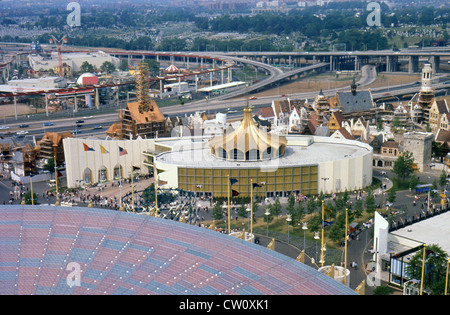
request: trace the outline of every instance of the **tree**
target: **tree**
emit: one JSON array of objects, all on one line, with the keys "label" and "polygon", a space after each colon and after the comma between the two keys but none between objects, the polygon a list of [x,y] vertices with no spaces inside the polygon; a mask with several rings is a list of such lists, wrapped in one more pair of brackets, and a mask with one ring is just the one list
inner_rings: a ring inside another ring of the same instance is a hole
[{"label": "tree", "polygon": [[291,194],[288,199],[288,203],[286,209],[289,215],[290,213],[291,217],[293,213],[295,208],[295,198],[293,194]]},{"label": "tree", "polygon": [[52,175],[55,171],[55,160],[52,156],[52,158],[48,159],[46,164],[44,165],[43,169],[50,172]]},{"label": "tree", "polygon": [[212,210],[212,218],[215,220],[221,220],[223,218],[222,207],[220,203],[218,202],[216,202]]},{"label": "tree", "polygon": [[311,198],[309,198],[306,205],[307,211],[308,215],[309,214],[313,213],[316,209],[317,207],[317,203]]},{"label": "tree", "polygon": [[111,62],[110,61],[106,61],[101,65],[100,70],[104,72],[111,73],[115,71],[116,69],[115,65]]},{"label": "tree", "polygon": [[391,189],[388,193],[388,197],[387,200],[391,203],[395,202],[396,198],[396,191],[392,190]]},{"label": "tree", "polygon": [[355,215],[358,219],[359,218],[362,216],[363,210],[363,204],[362,199],[358,199],[355,203],[354,209],[355,213]]},{"label": "tree", "polygon": [[246,218],[248,217],[248,213],[246,209],[247,209],[245,205],[246,204],[241,204],[238,210],[238,215],[241,217]]},{"label": "tree", "polygon": [[[29,191],[24,194],[24,196],[25,204],[30,205],[32,204],[31,195],[31,191]],[[38,204],[38,198],[36,193],[33,193],[33,201],[34,205]]]},{"label": "tree", "polygon": [[366,200],[366,211],[369,213],[374,213],[374,212],[376,208],[375,198],[372,190],[368,190]]},{"label": "tree", "polygon": [[[436,244],[431,244],[426,246],[425,251],[425,264],[423,288],[435,295],[444,293],[445,276],[447,265],[448,254]],[[422,248],[411,258],[406,268],[406,271],[410,279],[416,279],[420,280],[422,277],[422,271],[424,248]]]},{"label": "tree", "polygon": [[345,232],[345,213],[340,213],[335,221],[331,226],[329,233],[329,237],[332,241],[337,242],[343,240],[344,240]]},{"label": "tree", "polygon": [[277,216],[281,214],[282,207],[280,201],[278,197],[277,197],[275,201],[272,205],[271,209],[271,213],[275,216]]},{"label": "tree", "polygon": [[382,131],[384,128],[384,123],[382,119],[380,118],[378,118],[376,126],[377,131]]},{"label": "tree", "polygon": [[122,59],[120,64],[119,66],[119,70],[123,71],[127,71],[128,69],[128,61],[124,59]]},{"label": "tree", "polygon": [[154,59],[145,59],[143,62],[147,64],[149,68],[149,71],[151,75],[159,75],[160,65],[160,63]]},{"label": "tree", "polygon": [[445,187],[447,183],[447,176],[445,170],[442,170],[439,180],[439,184],[443,189],[444,185]]},{"label": "tree", "polygon": [[415,176],[412,176],[409,182],[409,188],[412,190],[416,189],[416,187],[419,183],[419,179]]},{"label": "tree", "polygon": [[299,204],[295,207],[293,209],[292,214],[291,212],[292,224],[293,226],[297,226],[300,223],[304,216],[304,208],[302,204],[303,203],[297,203]]},{"label": "tree", "polygon": [[95,71],[94,66],[87,61],[84,61],[80,67],[80,72],[84,73],[88,72],[90,73]]},{"label": "tree", "polygon": [[414,172],[414,159],[411,152],[407,151],[406,151],[401,155],[400,155],[394,163],[393,170],[393,171],[398,177],[401,181],[403,185],[404,184],[406,179],[408,179]]}]

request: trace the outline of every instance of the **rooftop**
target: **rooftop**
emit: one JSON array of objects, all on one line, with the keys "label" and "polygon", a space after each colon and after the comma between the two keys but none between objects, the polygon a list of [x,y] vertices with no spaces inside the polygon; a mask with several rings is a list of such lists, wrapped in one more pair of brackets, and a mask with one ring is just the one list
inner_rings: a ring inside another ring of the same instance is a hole
[{"label": "rooftop", "polygon": [[446,252],[450,255],[450,238],[447,236],[450,235],[450,227],[448,223],[450,220],[450,212],[449,211],[435,216],[422,221],[417,222],[413,224],[390,233],[399,236],[406,238],[410,240],[414,240],[420,243],[431,244],[437,244]]},{"label": "rooftop", "polygon": [[[0,277],[1,281],[0,294],[9,295],[37,294],[42,295],[143,295],[147,294],[176,295],[216,295],[220,294],[257,295],[315,295],[356,295],[353,290],[312,268],[289,257],[255,244],[211,230],[192,225],[138,214],[84,207],[30,206],[18,205],[8,206],[0,205]],[[80,283],[70,286],[71,274],[69,264],[79,263]]]},{"label": "rooftop", "polygon": [[360,142],[348,140],[333,139],[328,137],[306,136],[294,135],[296,136],[286,136],[287,142],[284,156],[268,161],[232,161],[216,158],[212,155],[208,143],[209,137],[190,137],[158,139],[157,142],[172,148],[172,151],[163,153],[157,157],[157,161],[187,167],[198,167],[200,161],[202,167],[217,168],[237,168],[245,166],[248,167],[268,167],[280,165],[286,166],[315,165],[319,163],[345,159],[363,156],[372,150],[370,146]]}]

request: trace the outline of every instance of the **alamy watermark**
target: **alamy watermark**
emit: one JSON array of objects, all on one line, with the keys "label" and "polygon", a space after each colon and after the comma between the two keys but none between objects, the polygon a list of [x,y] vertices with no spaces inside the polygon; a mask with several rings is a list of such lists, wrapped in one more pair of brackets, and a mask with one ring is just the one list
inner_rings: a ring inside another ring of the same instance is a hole
[{"label": "alamy watermark", "polygon": [[74,286],[81,286],[81,267],[79,263],[75,262],[71,262],[66,266],[66,271],[70,271],[67,277],[66,276],[66,281],[67,285],[71,288]]},{"label": "alamy watermark", "polygon": [[375,2],[369,2],[367,6],[367,11],[373,11],[369,13],[366,20],[369,27],[370,26],[381,26],[381,7],[379,3]]},{"label": "alamy watermark", "polygon": [[79,3],[77,2],[69,2],[66,9],[69,11],[73,11],[67,16],[67,24],[72,27],[77,26],[81,26],[81,7]]}]

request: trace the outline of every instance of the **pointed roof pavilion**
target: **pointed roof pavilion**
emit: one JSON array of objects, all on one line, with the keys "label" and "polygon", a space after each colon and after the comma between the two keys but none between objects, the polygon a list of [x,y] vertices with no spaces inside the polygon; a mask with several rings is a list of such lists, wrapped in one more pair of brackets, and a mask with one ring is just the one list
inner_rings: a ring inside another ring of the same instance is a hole
[{"label": "pointed roof pavilion", "polygon": [[249,161],[269,160],[284,155],[285,150],[287,143],[286,137],[275,134],[268,133],[257,126],[253,120],[251,107],[244,108],[244,117],[240,126],[230,133],[214,137],[208,142],[211,149],[211,154],[218,158],[230,160]]}]

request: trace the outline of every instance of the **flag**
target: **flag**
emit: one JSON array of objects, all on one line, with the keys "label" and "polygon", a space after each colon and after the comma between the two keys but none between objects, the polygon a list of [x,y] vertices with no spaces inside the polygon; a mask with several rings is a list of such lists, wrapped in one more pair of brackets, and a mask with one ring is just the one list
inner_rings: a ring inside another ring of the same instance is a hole
[{"label": "flag", "polygon": [[83,143],[84,151],[95,151],[95,150],[87,145],[88,144]]},{"label": "flag", "polygon": [[238,191],[234,190],[232,190],[232,196],[239,196],[240,193]]},{"label": "flag", "polygon": [[101,145],[100,146],[100,150],[102,154],[105,154],[110,152],[108,151]]},{"label": "flag", "polygon": [[354,227],[350,226],[348,228],[348,234],[352,234],[356,229]]},{"label": "flag", "polygon": [[271,250],[275,250],[275,238],[272,238],[272,239],[268,245],[267,244],[267,248]]},{"label": "flag", "polygon": [[59,177],[63,176],[61,172],[59,171],[57,171],[57,177]]},{"label": "flag", "polygon": [[233,178],[228,179],[230,180],[230,185],[232,185],[238,182],[238,180],[234,178]]},{"label": "flag", "polygon": [[425,255],[427,259],[429,255],[432,255],[436,257],[436,255],[434,251],[429,249],[426,249],[425,254]]},{"label": "flag", "polygon": [[127,150],[119,146],[119,156],[122,156],[128,154]]},{"label": "flag", "polygon": [[261,187],[263,186],[261,185],[256,183],[252,183],[252,188]]},{"label": "flag", "polygon": [[136,166],[132,166],[132,170],[133,172],[137,170],[140,170],[140,167]]},{"label": "flag", "polygon": [[349,221],[351,221],[355,218],[356,212],[355,211],[351,211],[353,212],[349,213],[348,218]]}]

